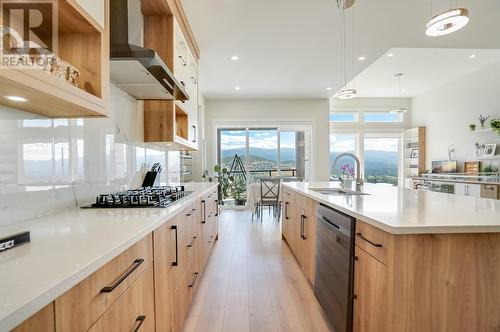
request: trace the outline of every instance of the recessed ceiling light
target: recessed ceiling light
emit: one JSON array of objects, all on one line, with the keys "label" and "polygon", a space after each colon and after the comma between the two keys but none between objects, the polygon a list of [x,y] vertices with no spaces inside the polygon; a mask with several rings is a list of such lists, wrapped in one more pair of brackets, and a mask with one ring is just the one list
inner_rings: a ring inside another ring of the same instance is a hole
[{"label": "recessed ceiling light", "polygon": [[235,55],[234,54],[231,58],[231,60],[235,61],[239,60],[239,57]]},{"label": "recessed ceiling light", "polygon": [[234,90],[239,91],[241,88],[239,86],[235,86],[234,89]]},{"label": "recessed ceiling light", "polygon": [[363,61],[367,58],[364,56],[360,56],[359,58],[358,56],[358,61]]},{"label": "recessed ceiling light", "polygon": [[326,89],[327,91],[331,91],[333,89],[331,87],[327,87]]},{"label": "recessed ceiling light", "polygon": [[388,57],[393,57],[394,55],[394,53],[390,53],[389,52]]},{"label": "recessed ceiling light", "polygon": [[472,54],[468,57],[470,58],[473,59],[471,58],[476,58],[477,55],[476,54]]},{"label": "recessed ceiling light", "polygon": [[21,102],[25,102],[29,101],[29,99],[22,97],[18,96],[14,96],[12,95],[10,96],[5,96],[5,98],[12,101]]},{"label": "recessed ceiling light", "polygon": [[402,88],[401,91],[404,92],[408,90],[406,88]]}]

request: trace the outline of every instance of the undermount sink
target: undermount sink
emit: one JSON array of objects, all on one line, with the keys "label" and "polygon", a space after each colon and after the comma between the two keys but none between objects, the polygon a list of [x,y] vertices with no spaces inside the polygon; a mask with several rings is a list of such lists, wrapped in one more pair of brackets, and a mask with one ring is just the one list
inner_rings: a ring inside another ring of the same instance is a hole
[{"label": "undermount sink", "polygon": [[360,192],[347,189],[339,188],[310,188],[308,189],[325,195],[336,196],[351,196],[368,195],[370,195],[366,193]]}]

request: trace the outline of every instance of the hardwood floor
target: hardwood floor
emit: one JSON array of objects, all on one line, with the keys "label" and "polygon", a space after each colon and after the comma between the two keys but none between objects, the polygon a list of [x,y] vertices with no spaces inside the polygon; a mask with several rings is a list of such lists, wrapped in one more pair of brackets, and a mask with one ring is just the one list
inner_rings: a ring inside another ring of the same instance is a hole
[{"label": "hardwood floor", "polygon": [[256,331],[260,332],[269,331],[330,331],[322,310],[315,298],[311,287],[287,245],[281,238],[281,223],[276,223],[265,211],[264,222],[257,221],[251,222],[251,213],[247,211],[236,211],[224,210],[219,217],[219,239],[216,243],[198,293],[194,299],[190,312],[183,329],[185,332],[198,331],[202,332],[219,331]]}]

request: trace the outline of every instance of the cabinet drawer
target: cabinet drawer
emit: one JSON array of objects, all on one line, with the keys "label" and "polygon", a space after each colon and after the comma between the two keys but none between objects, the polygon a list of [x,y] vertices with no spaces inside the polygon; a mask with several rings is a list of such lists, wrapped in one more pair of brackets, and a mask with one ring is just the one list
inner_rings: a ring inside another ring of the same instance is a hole
[{"label": "cabinet drawer", "polygon": [[11,331],[13,332],[52,332],[55,330],[54,317],[54,304],[53,302],[48,305],[35,314]]},{"label": "cabinet drawer", "polygon": [[296,196],[294,191],[290,189],[283,186],[282,189],[283,195],[282,199],[284,202],[295,203],[295,198]]},{"label": "cabinet drawer", "polygon": [[111,332],[132,331],[151,332],[155,331],[154,302],[153,269],[151,265],[118,299],[109,309],[91,328],[89,332]]},{"label": "cabinet drawer", "polygon": [[197,278],[199,274],[195,275],[193,271],[193,264],[187,270],[179,286],[173,295],[173,331],[180,331],[189,310],[192,299],[193,288],[196,283],[200,281]]},{"label": "cabinet drawer", "polygon": [[392,259],[394,244],[394,239],[392,235],[383,231],[360,220],[356,220],[356,233],[355,244],[361,248],[384,264],[389,265]]},{"label": "cabinet drawer", "polygon": [[150,234],[131,247],[74,287],[57,299],[55,303],[56,331],[81,331],[88,330],[92,325],[146,269],[153,262],[152,243],[152,236]]}]

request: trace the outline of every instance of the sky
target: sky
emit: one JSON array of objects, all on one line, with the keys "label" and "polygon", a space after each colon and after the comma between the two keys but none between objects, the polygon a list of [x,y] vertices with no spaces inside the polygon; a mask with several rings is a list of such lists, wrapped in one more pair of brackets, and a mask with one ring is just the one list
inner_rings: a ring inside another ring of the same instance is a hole
[{"label": "sky", "polygon": [[[249,141],[250,147],[269,149],[277,149],[277,130],[249,130]],[[222,131],[221,136],[221,148],[224,150],[230,149],[245,148],[246,144],[246,130],[232,130],[230,131]],[[280,132],[280,144],[281,148],[295,148],[295,132]]]},{"label": "sky", "polygon": [[[330,136],[330,151],[339,153],[344,152],[355,152],[355,144],[356,134],[336,134]],[[393,152],[397,152],[399,147],[399,142],[398,138],[383,138],[365,137],[364,146],[364,150],[388,151]]]}]

